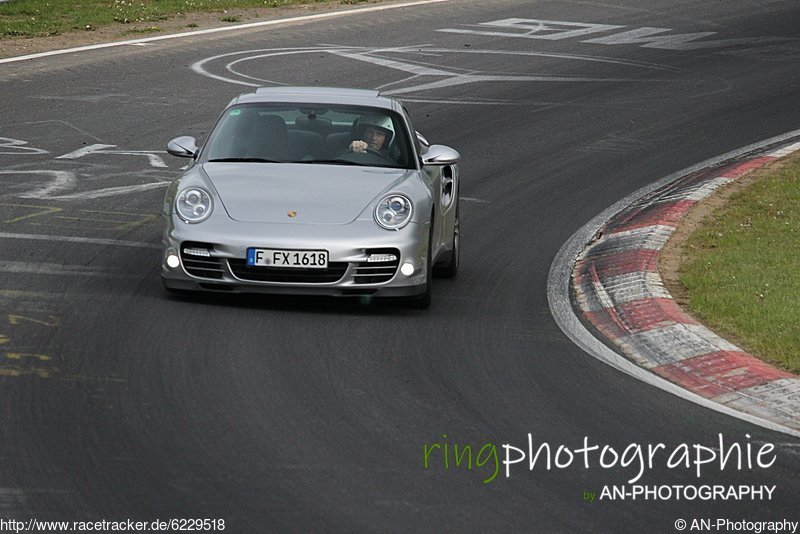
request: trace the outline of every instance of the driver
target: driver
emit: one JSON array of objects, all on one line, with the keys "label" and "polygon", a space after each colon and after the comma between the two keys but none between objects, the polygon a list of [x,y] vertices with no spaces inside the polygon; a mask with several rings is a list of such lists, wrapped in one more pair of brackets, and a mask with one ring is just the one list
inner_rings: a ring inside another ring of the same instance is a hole
[{"label": "driver", "polygon": [[357,130],[359,138],[351,142],[350,147],[350,151],[363,153],[369,149],[383,154],[388,147],[394,134],[392,122],[388,116],[370,115],[365,115],[360,118],[357,125]]}]

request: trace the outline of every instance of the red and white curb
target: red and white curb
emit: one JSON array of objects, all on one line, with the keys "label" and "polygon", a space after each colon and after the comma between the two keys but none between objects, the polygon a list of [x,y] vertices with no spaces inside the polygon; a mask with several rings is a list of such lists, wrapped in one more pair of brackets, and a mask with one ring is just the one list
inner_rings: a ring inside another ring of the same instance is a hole
[{"label": "red and white curb", "polygon": [[579,313],[601,334],[637,365],[699,396],[732,409],[800,431],[800,377],[772,367],[710,331],[684,312],[665,288],[658,272],[658,254],[690,209],[720,187],[740,178],[748,172],[800,149],[799,141],[764,154],[693,172],[673,181],[617,213],[604,224],[579,256],[572,272],[572,283]]}]

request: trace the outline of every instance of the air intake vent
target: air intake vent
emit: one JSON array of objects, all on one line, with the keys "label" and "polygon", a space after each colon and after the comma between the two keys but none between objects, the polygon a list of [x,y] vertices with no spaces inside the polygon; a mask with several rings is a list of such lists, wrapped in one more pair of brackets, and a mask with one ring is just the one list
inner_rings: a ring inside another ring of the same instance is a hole
[{"label": "air intake vent", "polygon": [[261,282],[306,283],[335,283],[343,277],[347,269],[348,263],[344,262],[329,262],[327,269],[310,268],[290,268],[256,267],[247,266],[245,259],[229,259],[228,263],[234,276],[242,280]]},{"label": "air intake vent", "polygon": [[370,249],[366,251],[369,260],[357,264],[354,270],[353,279],[356,284],[371,284],[387,282],[393,278],[397,270],[399,264],[400,254],[399,250],[389,248],[385,249]]},{"label": "air intake vent", "polygon": [[181,261],[187,273],[195,277],[211,279],[222,279],[224,274],[224,265],[220,259],[211,257],[211,252],[213,245],[205,243],[189,242],[184,242],[181,246]]}]

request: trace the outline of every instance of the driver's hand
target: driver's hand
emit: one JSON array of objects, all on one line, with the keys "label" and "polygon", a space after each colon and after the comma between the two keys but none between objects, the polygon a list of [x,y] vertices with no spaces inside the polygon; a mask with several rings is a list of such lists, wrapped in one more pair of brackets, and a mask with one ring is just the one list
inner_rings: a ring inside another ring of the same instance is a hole
[{"label": "driver's hand", "polygon": [[369,145],[365,141],[361,140],[353,140],[350,145],[350,150],[354,152],[365,153]]}]

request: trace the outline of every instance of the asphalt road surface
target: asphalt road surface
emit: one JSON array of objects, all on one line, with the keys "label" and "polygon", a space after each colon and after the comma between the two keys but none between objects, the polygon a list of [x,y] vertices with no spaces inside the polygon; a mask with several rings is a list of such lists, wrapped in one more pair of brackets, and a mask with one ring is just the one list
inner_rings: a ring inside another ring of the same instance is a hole
[{"label": "asphalt road surface", "polygon": [[[225,532],[509,532],[676,532],[676,520],[773,521],[798,520],[800,441],[696,406],[608,368],[574,346],[551,319],[546,293],[547,274],[556,252],[575,230],[618,199],[674,171],[733,149],[797,128],[800,123],[800,4],[784,1],[453,1],[252,30],[77,53],[0,66],[0,519],[87,521],[224,519]],[[423,312],[357,300],[228,296],[178,299],[164,295],[159,278],[160,211],[166,184],[186,162],[165,154],[166,141],[183,133],[203,137],[232,96],[260,85],[301,84],[378,88],[405,101],[417,128],[433,142],[450,145],[462,153],[462,270],[456,280],[436,280],[431,309]],[[769,494],[705,500],[696,494],[702,486],[773,488]],[[534,449],[547,442],[560,466],[524,461],[504,467],[503,460],[527,451],[529,433]],[[703,464],[698,478],[693,455],[717,454],[721,434],[728,462]],[[594,449],[567,459],[585,444],[613,447],[620,459]],[[472,465],[453,454],[472,445]],[[648,466],[648,445],[665,444]],[[632,494],[637,483],[659,494]]]}]

